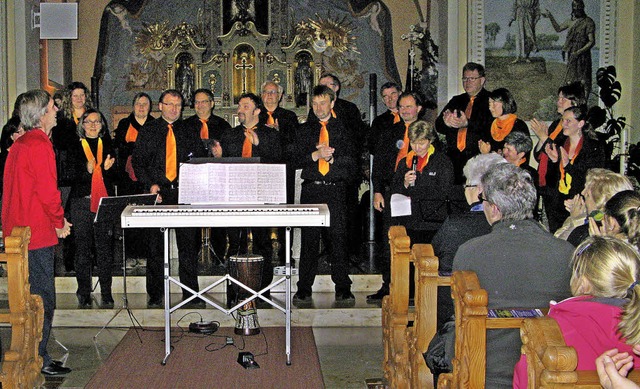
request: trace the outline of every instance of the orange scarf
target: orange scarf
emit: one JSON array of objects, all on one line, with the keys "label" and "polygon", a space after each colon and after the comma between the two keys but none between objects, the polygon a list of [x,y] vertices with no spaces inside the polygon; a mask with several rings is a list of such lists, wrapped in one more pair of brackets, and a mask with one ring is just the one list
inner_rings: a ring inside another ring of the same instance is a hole
[{"label": "orange scarf", "polygon": [[491,128],[491,132],[492,138],[496,141],[501,142],[512,130],[517,117],[515,114],[507,114],[505,119],[496,118],[493,122]]},{"label": "orange scarf", "polygon": [[103,156],[103,146],[102,139],[98,138],[97,156],[94,156],[86,139],[82,139],[81,142],[87,161],[94,161],[94,166],[91,184],[90,209],[93,213],[97,212],[98,206],[101,198],[108,196],[102,173],[101,165]]},{"label": "orange scarf", "polygon": [[[428,163],[431,155],[434,153],[435,149],[433,145],[431,144],[428,149],[426,154],[422,157],[418,157],[418,161],[416,169],[420,173]],[[412,165],[413,157],[417,154],[412,150],[407,154],[406,159],[406,165],[408,169],[412,169]]]}]

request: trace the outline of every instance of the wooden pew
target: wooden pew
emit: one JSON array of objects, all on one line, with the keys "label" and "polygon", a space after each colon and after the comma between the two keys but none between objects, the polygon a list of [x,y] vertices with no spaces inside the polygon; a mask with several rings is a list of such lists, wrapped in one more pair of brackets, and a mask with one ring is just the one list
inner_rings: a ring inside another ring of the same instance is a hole
[{"label": "wooden pew", "polygon": [[0,254],[0,262],[7,263],[9,311],[0,313],[0,322],[11,324],[11,343],[10,347],[3,356],[0,374],[0,381],[5,388],[28,388],[39,387],[45,383],[41,371],[43,360],[38,353],[38,347],[42,337],[42,331],[44,316],[43,302],[40,296],[30,294],[28,259],[28,246],[31,236],[30,227],[14,227],[11,236],[5,238],[5,253]]},{"label": "wooden pew", "polygon": [[476,274],[471,271],[457,271],[452,274],[451,286],[455,309],[455,355],[452,361],[453,373],[440,374],[437,388],[484,388],[486,371],[486,331],[493,329],[510,329],[521,328],[524,318],[488,318],[488,296],[486,290],[481,288]]},{"label": "wooden pew", "polygon": [[433,387],[433,377],[424,359],[423,355],[427,350],[429,344],[436,333],[437,327],[437,294],[439,286],[450,286],[451,276],[439,276],[438,270],[439,264],[438,258],[434,254],[432,244],[414,244],[411,250],[411,258],[416,267],[415,278],[415,319],[413,325],[405,330],[405,336],[409,351],[408,359],[403,376],[410,376],[410,388],[422,388]]},{"label": "wooden pew", "polygon": [[[522,351],[527,357],[528,369],[528,388],[596,388],[601,389],[596,371],[575,371],[578,362],[577,354],[574,348],[566,345],[557,322],[553,318],[543,317],[532,319],[525,319],[521,332],[521,338],[523,342]],[[640,384],[640,371],[632,370],[627,378]]]},{"label": "wooden pew", "polygon": [[388,233],[391,257],[391,279],[389,295],[384,297],[382,301],[382,319],[384,356],[383,365],[384,377],[392,388],[409,388],[408,376],[403,375],[407,370],[400,367],[408,362],[408,349],[404,334],[410,322],[414,320],[413,311],[409,311],[409,271],[411,258],[410,253],[410,240],[403,226],[392,226]]}]

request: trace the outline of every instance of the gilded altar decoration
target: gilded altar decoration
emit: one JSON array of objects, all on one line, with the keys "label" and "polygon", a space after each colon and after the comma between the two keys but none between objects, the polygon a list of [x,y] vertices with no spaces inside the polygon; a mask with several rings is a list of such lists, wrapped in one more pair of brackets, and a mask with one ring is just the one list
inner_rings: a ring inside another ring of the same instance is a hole
[{"label": "gilded altar decoration", "polygon": [[338,20],[329,16],[324,18],[316,14],[314,19],[309,18],[296,24],[296,33],[300,40],[306,43],[316,52],[322,55],[322,70],[336,74],[342,80],[343,84],[361,88],[365,85],[364,73],[357,73],[361,60],[361,54],[358,50],[354,33],[355,27],[347,20],[346,16]]},{"label": "gilded altar decoration", "polygon": [[[164,89],[167,85],[167,74],[165,60],[168,53],[191,49],[206,50],[206,40],[198,27],[184,23],[170,28],[167,20],[159,23],[149,24],[143,23],[143,28],[135,37],[135,47],[138,52],[137,59],[131,65],[127,89]],[[184,60],[176,63],[176,73],[180,70],[181,76],[180,81],[185,84],[184,89],[180,83],[174,82],[176,86],[183,89],[183,93],[193,89],[193,82],[188,82],[189,71],[193,76],[193,63],[183,64]]]}]

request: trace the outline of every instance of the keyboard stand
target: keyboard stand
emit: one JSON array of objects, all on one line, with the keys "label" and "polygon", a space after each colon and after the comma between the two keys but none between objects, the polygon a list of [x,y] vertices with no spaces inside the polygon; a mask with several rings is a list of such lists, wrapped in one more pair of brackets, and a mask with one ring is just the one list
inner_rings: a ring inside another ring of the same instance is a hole
[{"label": "keyboard stand", "polygon": [[[285,251],[286,255],[285,270],[285,275],[274,281],[269,285],[258,291],[253,290],[228,274],[209,285],[199,291],[195,291],[181,283],[178,279],[170,276],[169,237],[170,228],[162,228],[164,239],[164,308],[165,330],[165,356],[161,363],[165,366],[171,352],[170,336],[171,324],[171,313],[194,299],[199,298],[220,311],[228,315],[255,298],[260,298],[270,304],[275,308],[285,313],[285,344],[286,364],[291,366],[291,278],[292,274],[290,249],[291,245],[291,227],[286,227],[285,238]],[[213,288],[223,283],[227,280],[236,284],[252,294],[243,301],[239,301],[236,305],[228,309],[207,298],[204,294]],[[190,292],[192,296],[171,308],[170,296],[170,292],[171,282]],[[269,291],[284,282],[285,284],[285,306],[283,307],[277,303],[263,296],[263,293]]]}]

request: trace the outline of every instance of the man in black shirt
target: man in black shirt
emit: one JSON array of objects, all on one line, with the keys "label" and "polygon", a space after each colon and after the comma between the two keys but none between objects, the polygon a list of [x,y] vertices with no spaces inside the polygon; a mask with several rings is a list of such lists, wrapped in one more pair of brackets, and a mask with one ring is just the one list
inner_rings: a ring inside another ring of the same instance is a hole
[{"label": "man in black shirt", "polygon": [[312,105],[316,120],[301,125],[296,138],[296,165],[302,169],[301,177],[304,181],[302,185],[301,204],[309,204],[326,203],[330,212],[330,228],[312,227],[302,228],[300,270],[294,302],[311,302],[312,288],[318,268],[319,250],[319,242],[323,235],[330,256],[331,276],[335,285],[336,301],[353,302],[355,298],[351,291],[351,282],[347,257],[347,204],[348,188],[359,175],[354,150],[357,146],[356,141],[344,127],[343,122],[331,116],[336,97],[332,89],[321,85],[314,87],[312,95]]},{"label": "man in black shirt", "polygon": [[[179,165],[193,157],[205,157],[205,150],[196,132],[181,119],[183,99],[179,91],[171,89],[163,92],[160,97],[159,106],[161,117],[145,124],[139,134],[132,157],[132,164],[137,177],[147,192],[157,194],[162,204],[178,204]],[[176,240],[178,251],[180,282],[194,290],[199,290],[197,275],[198,266],[199,234],[197,228],[176,228]],[[152,230],[148,237],[149,245],[149,256],[147,262],[147,289],[150,307],[162,307],[163,285],[163,254],[162,235],[159,230]],[[204,308],[204,302],[200,300],[191,305]],[[190,297],[191,293],[183,289],[183,299]]]}]

